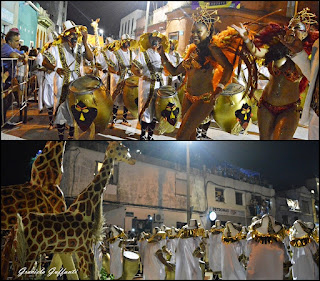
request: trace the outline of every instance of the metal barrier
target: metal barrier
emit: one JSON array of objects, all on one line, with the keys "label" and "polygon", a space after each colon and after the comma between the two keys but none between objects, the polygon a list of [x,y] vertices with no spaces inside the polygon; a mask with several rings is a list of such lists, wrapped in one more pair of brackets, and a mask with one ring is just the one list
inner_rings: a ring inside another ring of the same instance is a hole
[{"label": "metal barrier", "polygon": [[[30,87],[30,83],[33,79],[35,82],[34,89],[34,93],[38,91],[39,87],[36,75],[31,76],[29,69],[29,62],[37,59],[32,57],[31,59],[30,57],[27,65],[19,64],[18,58],[1,58],[1,81],[2,79],[1,88],[1,128],[3,128],[6,124],[11,125],[17,125],[21,123],[27,123],[27,113],[29,97]],[[11,73],[4,71],[4,61],[10,61],[11,65]],[[19,115],[19,122],[12,122],[15,116]]]}]

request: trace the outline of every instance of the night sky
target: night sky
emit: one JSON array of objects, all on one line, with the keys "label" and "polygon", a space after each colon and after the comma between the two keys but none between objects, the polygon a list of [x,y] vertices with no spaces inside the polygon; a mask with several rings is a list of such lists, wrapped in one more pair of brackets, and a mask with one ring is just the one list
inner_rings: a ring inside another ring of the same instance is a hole
[{"label": "night sky", "polygon": [[[304,184],[305,179],[319,176],[319,142],[315,141],[236,141],[197,141],[190,144],[190,151],[191,165],[204,163],[208,167],[213,163],[225,161],[238,167],[259,172],[276,188],[281,189],[296,185],[300,186]],[[39,150],[44,148],[46,141],[1,141],[1,185],[7,185],[23,183],[27,181],[30,176],[30,162]],[[134,151],[139,148],[142,153],[168,160],[177,161],[183,164],[185,163],[186,142],[170,141],[155,141],[151,142],[129,141],[123,142]]]},{"label": "night sky", "polygon": [[[104,35],[107,36],[114,35],[116,40],[119,34],[120,28],[120,20],[132,12],[138,9],[142,10],[146,10],[147,1],[68,1],[67,16],[67,20],[71,20],[80,25],[85,25],[88,29],[88,33],[93,35],[93,29],[90,24],[91,23],[91,19],[95,20],[100,17],[99,28],[104,29]],[[153,8],[151,4],[150,12]]]}]

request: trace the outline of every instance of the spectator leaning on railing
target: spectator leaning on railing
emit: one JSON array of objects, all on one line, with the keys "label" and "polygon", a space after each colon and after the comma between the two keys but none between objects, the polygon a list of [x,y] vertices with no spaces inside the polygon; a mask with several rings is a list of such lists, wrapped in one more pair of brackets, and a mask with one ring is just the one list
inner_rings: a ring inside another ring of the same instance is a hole
[{"label": "spectator leaning on railing", "polygon": [[[20,36],[18,28],[14,28],[9,31],[5,37],[6,43],[3,44],[1,48],[1,58],[15,58],[23,61],[23,64],[26,64],[28,61],[28,56],[22,51],[18,50],[20,43]],[[9,74],[7,78],[2,85],[2,90],[8,90],[12,85],[12,80],[16,75],[16,64],[17,64],[16,60],[10,61],[12,60],[4,60],[1,64],[1,73]],[[6,120],[6,113],[13,101],[13,98],[11,94],[7,95],[2,95],[3,107],[3,111],[1,115],[1,125],[2,123],[2,115],[4,124]],[[16,96],[17,100],[19,104],[19,98]]]},{"label": "spectator leaning on railing", "polygon": [[[7,34],[5,38],[6,42],[2,47],[1,52],[1,57],[4,58],[17,58],[18,60],[22,60],[25,65],[28,61],[28,56],[26,53],[25,55],[23,51],[18,50],[20,39],[20,35],[16,28],[15,30],[10,30]],[[11,85],[11,81],[14,76],[15,78],[15,69],[16,63],[14,60],[13,62],[9,61],[3,61],[3,72],[8,71],[9,71],[9,79],[7,79],[6,84],[6,88],[7,88]]]}]

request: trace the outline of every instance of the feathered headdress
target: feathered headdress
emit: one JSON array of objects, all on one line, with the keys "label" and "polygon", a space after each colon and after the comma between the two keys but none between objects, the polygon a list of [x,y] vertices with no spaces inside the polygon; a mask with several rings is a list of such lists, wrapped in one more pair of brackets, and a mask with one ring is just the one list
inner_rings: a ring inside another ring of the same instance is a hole
[{"label": "feathered headdress", "polygon": [[220,19],[220,18],[217,14],[217,10],[209,11],[208,9],[209,3],[206,3],[204,7],[203,8],[199,7],[195,10],[197,10],[197,14],[192,14],[192,19],[197,23],[201,23],[205,24],[208,30],[210,30],[212,26],[213,26],[215,22],[221,22]]},{"label": "feathered headdress", "polygon": [[291,19],[289,23],[288,28],[295,27],[293,26],[300,22],[304,24],[306,28],[306,31],[309,31],[311,25],[317,24],[319,23],[315,20],[316,16],[315,14],[308,12],[311,10],[308,8],[304,8],[303,10],[298,13]]}]

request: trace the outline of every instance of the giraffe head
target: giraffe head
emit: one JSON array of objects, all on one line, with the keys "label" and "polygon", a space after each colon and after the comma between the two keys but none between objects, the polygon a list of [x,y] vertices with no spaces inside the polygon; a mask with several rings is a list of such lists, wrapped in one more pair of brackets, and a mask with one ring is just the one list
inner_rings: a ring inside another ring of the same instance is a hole
[{"label": "giraffe head", "polygon": [[32,185],[45,186],[49,184],[59,185],[60,183],[63,172],[63,156],[65,148],[65,142],[61,141],[48,141],[45,146],[45,147],[32,164],[31,177],[30,181]]},{"label": "giraffe head", "polygon": [[91,25],[94,29],[98,27],[98,24],[100,20],[100,18],[97,18],[94,22],[92,19]]},{"label": "giraffe head", "polygon": [[112,158],[116,161],[121,161],[131,165],[133,165],[135,164],[135,160],[131,158],[131,156],[129,152],[129,149],[120,142],[109,142],[106,154],[107,159],[108,158]]}]

